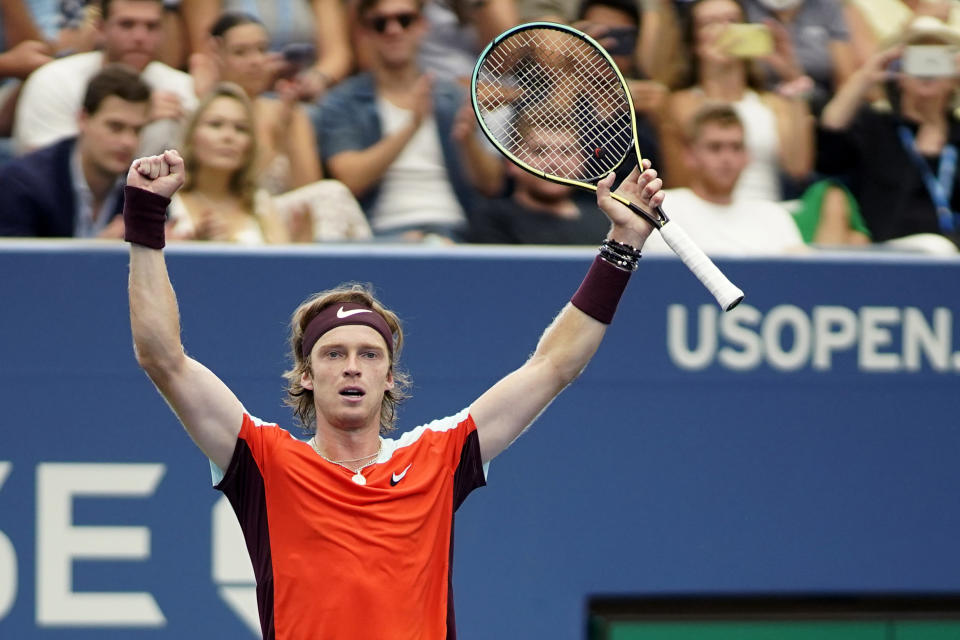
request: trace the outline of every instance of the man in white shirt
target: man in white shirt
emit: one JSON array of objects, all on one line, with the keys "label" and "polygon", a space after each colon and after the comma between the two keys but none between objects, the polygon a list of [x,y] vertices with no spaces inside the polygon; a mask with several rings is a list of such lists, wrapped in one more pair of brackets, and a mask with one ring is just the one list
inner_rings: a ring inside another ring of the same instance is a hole
[{"label": "man in white shirt", "polygon": [[378,238],[415,241],[437,237],[461,239],[478,192],[493,196],[500,189],[503,169],[501,159],[482,146],[477,136],[474,117],[464,90],[457,85],[425,74],[418,65],[417,54],[428,27],[422,14],[423,0],[360,0],[357,5],[360,41],[371,71],[352,76],[329,91],[323,102],[319,128],[320,148],[329,175],[344,183],[359,200]]},{"label": "man in white shirt", "polygon": [[77,120],[85,90],[91,78],[107,64],[122,63],[134,69],[151,89],[150,125],[145,129],[141,138],[141,153],[153,153],[175,146],[183,116],[197,105],[191,77],[156,60],[162,37],[163,4],[161,0],[102,0],[102,15],[100,27],[103,50],[78,54],[52,61],[36,70],[25,82],[16,107],[13,136],[16,149],[21,154],[77,134]]},{"label": "man in white shirt", "polygon": [[[790,213],[778,203],[758,200],[734,200],[733,192],[741,173],[750,159],[745,147],[743,123],[729,104],[707,104],[693,117],[684,156],[692,178],[690,188],[667,189],[664,207],[667,215],[682,225],[689,235],[707,254],[738,255],[780,254],[797,250],[804,246],[802,237]],[[656,233],[647,242],[644,249],[646,253],[667,252],[671,251]]]}]

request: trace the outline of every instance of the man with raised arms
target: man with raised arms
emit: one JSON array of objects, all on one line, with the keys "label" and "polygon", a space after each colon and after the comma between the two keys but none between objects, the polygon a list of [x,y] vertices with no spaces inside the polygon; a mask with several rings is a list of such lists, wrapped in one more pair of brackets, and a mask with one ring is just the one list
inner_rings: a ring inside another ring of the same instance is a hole
[{"label": "man with raised arms", "polygon": [[[459,413],[410,430],[395,438],[389,437],[407,380],[397,367],[403,338],[399,320],[363,287],[343,287],[311,296],[294,312],[291,339],[293,367],[287,374],[289,403],[314,436],[307,441],[296,440],[288,431],[249,415],[235,395],[208,369],[185,354],[181,343],[177,302],[164,263],[164,210],[169,199],[184,182],[183,161],[176,152],[136,160],[127,177],[125,216],[126,239],[131,242],[129,291],[131,321],[137,359],[215,469],[216,487],[228,496],[241,524],[256,574],[259,611],[264,638],[313,640],[319,638],[404,638],[430,640],[455,637],[451,587],[452,515],[472,489],[485,484],[486,465],[518,437],[559,393],[579,375],[598,348],[651,228],[639,217],[610,197],[613,175],[599,183],[597,202],[612,223],[610,232],[577,292],[544,332],[533,356]],[[661,182],[648,164],[645,173],[633,172],[617,191],[647,209],[662,203]]]}]

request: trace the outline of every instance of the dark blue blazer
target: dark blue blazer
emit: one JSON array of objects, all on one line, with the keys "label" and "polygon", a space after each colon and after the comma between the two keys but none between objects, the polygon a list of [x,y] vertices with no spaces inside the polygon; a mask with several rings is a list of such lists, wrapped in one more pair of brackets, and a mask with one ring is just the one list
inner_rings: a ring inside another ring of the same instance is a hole
[{"label": "dark blue blazer", "polygon": [[[0,167],[0,236],[43,237],[73,237],[74,233],[76,209],[76,198],[70,174],[70,160],[76,141],[76,137],[71,137],[12,160]],[[122,210],[122,188],[121,194],[111,218]]]}]

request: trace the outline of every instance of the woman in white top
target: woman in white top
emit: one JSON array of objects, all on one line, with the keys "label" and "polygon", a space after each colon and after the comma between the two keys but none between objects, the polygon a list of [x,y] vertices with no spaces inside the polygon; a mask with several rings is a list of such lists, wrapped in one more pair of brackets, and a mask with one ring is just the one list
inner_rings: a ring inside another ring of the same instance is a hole
[{"label": "woman in white top", "polygon": [[[735,191],[735,199],[782,200],[781,174],[799,181],[807,178],[812,170],[814,154],[814,137],[813,120],[804,96],[811,79],[804,77],[801,82],[782,86],[778,92],[765,91],[751,59],[734,55],[721,46],[721,36],[728,25],[745,22],[743,8],[734,0],[698,0],[689,6],[686,45],[691,51],[692,68],[684,88],[672,92],[666,103],[660,126],[660,133],[666,178],[671,187],[689,186],[682,155],[687,126],[693,114],[707,101],[729,102],[734,107],[745,126],[745,141],[752,160],[743,173]],[[775,50],[764,59],[773,66],[793,64],[787,42],[777,33]]]},{"label": "woman in white top", "polygon": [[223,83],[216,86],[198,106],[187,126],[181,151],[185,161],[186,184],[173,198],[170,207],[170,226],[168,237],[179,239],[204,240],[250,244],[285,242],[291,238],[275,211],[270,196],[256,186],[256,162],[257,146],[252,105],[240,86]]},{"label": "woman in white top", "polygon": [[368,240],[373,235],[359,205],[344,184],[334,180],[319,180],[278,195],[272,195],[260,183],[256,111],[242,88],[230,83],[222,83],[215,86],[201,103],[188,125],[181,150],[187,170],[186,184],[174,197],[170,206],[171,227],[167,236],[177,239],[209,240],[250,244],[289,242],[319,242]]}]

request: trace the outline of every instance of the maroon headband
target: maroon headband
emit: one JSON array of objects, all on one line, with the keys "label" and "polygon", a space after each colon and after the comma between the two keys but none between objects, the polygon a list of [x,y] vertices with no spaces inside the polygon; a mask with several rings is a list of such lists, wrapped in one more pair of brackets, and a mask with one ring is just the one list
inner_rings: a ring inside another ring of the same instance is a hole
[{"label": "maroon headband", "polygon": [[313,346],[322,335],[336,327],[346,325],[363,325],[371,327],[379,333],[384,339],[391,355],[393,351],[393,335],[386,321],[380,314],[366,306],[355,303],[334,304],[324,309],[308,323],[303,335],[302,344],[302,354],[305,359],[309,360]]}]

